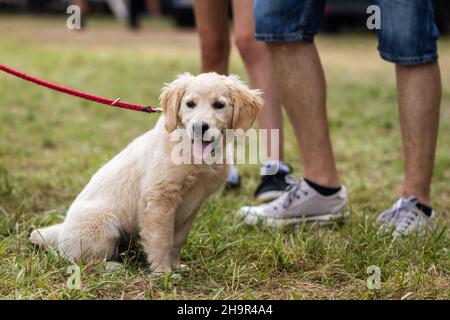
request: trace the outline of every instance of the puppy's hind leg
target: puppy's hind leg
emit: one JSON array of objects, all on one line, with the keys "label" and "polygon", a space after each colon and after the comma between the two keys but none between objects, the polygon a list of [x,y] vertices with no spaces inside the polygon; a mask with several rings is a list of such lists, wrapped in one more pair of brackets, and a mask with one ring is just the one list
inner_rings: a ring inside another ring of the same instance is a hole
[{"label": "puppy's hind leg", "polygon": [[60,234],[63,224],[58,224],[43,228],[33,230],[29,238],[32,243],[48,248],[51,247],[55,247],[58,245],[60,238]]},{"label": "puppy's hind leg", "polygon": [[60,240],[58,244],[58,249],[61,254],[70,260],[77,261],[85,261],[105,259],[108,260],[114,257],[118,254],[118,244],[121,237],[121,232],[113,215],[109,214],[112,210],[105,207],[94,207],[92,208],[85,208],[85,211],[66,221],[61,233]]}]

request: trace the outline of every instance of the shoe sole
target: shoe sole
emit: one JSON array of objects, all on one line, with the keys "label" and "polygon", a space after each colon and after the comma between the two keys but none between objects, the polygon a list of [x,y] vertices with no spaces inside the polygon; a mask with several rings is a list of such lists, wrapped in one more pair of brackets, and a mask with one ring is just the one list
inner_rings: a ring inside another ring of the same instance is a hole
[{"label": "shoe sole", "polygon": [[270,192],[265,192],[257,196],[256,195],[256,199],[262,202],[269,202],[278,198],[286,191],[268,191]]},{"label": "shoe sole", "polygon": [[247,224],[255,226],[256,225],[262,225],[277,228],[281,228],[298,224],[303,223],[315,223],[321,225],[330,225],[342,223],[349,217],[350,213],[348,209],[344,209],[335,213],[314,215],[304,216],[296,218],[266,218],[266,217],[249,214],[245,215],[244,222]]}]

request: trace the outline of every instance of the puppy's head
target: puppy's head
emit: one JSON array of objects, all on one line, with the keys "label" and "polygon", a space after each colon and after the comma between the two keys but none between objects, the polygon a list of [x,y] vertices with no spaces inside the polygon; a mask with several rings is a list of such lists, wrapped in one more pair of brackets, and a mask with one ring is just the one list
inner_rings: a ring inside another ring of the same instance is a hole
[{"label": "puppy's head", "polygon": [[164,87],[160,98],[160,102],[165,118],[165,127],[168,132],[172,132],[177,128],[185,128],[192,141],[201,141],[201,154],[205,153],[212,141],[210,137],[217,137],[218,133],[223,134],[226,129],[241,129],[245,131],[249,129],[261,110],[263,103],[260,90],[251,90],[236,76],[224,76],[213,73],[207,73],[196,76],[187,73],[181,75],[174,81]]}]

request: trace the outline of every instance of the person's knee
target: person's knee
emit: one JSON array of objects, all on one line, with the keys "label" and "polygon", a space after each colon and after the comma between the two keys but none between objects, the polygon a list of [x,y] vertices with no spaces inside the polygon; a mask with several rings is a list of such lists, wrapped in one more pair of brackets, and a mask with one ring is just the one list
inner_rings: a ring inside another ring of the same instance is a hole
[{"label": "person's knee", "polygon": [[252,33],[236,32],[234,41],[236,46],[240,53],[244,61],[253,61],[261,55],[263,50],[266,50],[262,44],[258,43],[255,39],[255,35]]},{"label": "person's knee", "polygon": [[211,64],[215,64],[219,63],[228,58],[230,47],[229,40],[227,36],[223,36],[219,34],[206,29],[200,29],[198,30],[200,37],[202,56],[204,62]]},{"label": "person's knee", "polygon": [[307,54],[312,53],[310,52],[316,51],[314,42],[302,41],[289,41],[287,42],[266,42],[267,48],[271,52],[272,56],[299,56],[303,57]]}]

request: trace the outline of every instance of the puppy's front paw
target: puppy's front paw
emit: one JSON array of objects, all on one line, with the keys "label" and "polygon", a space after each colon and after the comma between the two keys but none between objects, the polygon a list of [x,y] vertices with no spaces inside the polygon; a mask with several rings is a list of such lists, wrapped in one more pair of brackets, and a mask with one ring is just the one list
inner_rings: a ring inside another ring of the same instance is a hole
[{"label": "puppy's front paw", "polygon": [[167,273],[171,273],[172,271],[172,270],[171,266],[166,264],[160,263],[161,264],[152,263],[150,267],[151,275],[163,275]]},{"label": "puppy's front paw", "polygon": [[182,279],[184,277],[179,273],[158,273],[152,272],[150,275],[151,279],[155,280],[166,279],[166,277],[171,280],[174,281],[178,281]]}]

